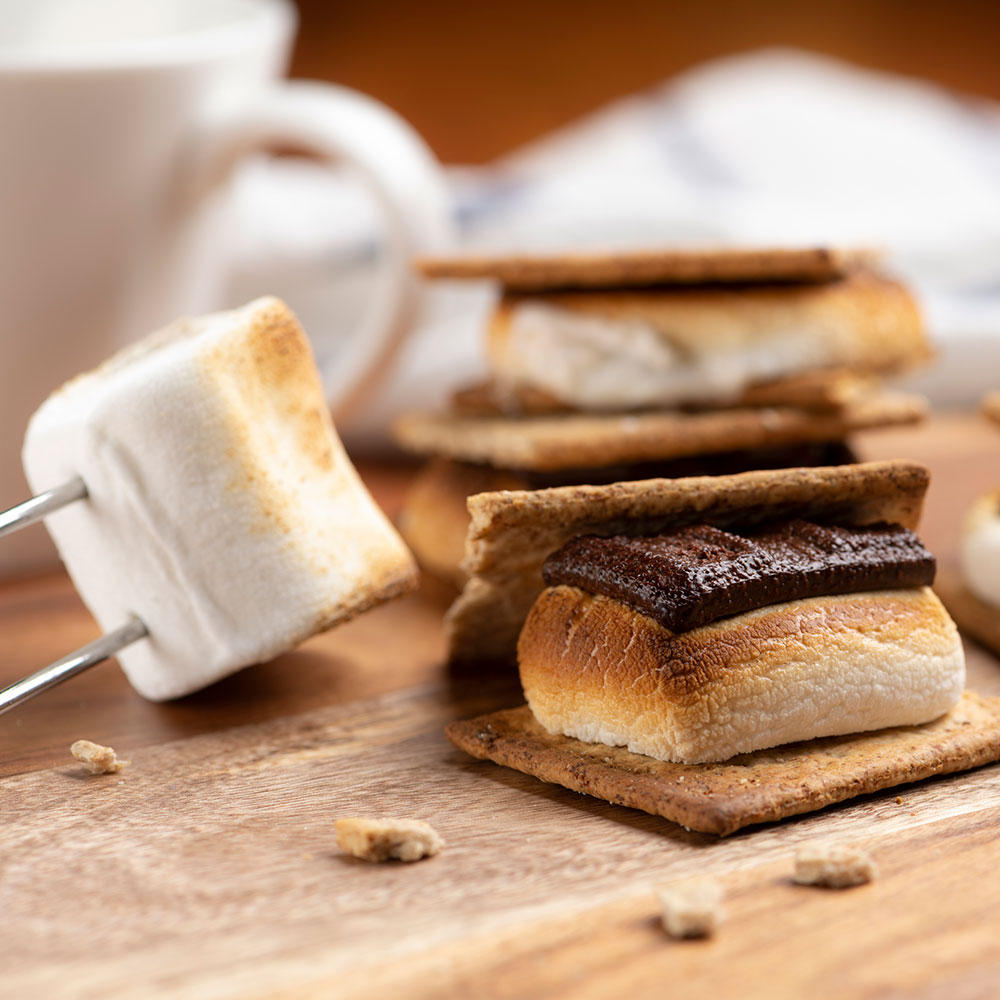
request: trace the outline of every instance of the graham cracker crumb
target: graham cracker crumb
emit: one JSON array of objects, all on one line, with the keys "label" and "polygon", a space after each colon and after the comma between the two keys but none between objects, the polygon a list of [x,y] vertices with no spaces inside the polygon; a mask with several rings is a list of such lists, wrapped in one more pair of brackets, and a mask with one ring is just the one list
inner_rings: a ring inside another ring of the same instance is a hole
[{"label": "graham cracker crumb", "polygon": [[116,752],[112,747],[100,745],[89,740],[77,740],[70,746],[70,752],[75,759],[81,762],[90,774],[99,774],[118,773],[130,763],[118,758]]},{"label": "graham cracker crumb", "polygon": [[672,938],[700,938],[715,935],[723,916],[721,885],[716,880],[703,879],[677,883],[661,890],[659,894],[664,928]]},{"label": "graham cracker crumb", "polygon": [[878,869],[872,857],[862,849],[833,842],[812,841],[799,846],[795,856],[794,882],[805,885],[815,885],[832,888],[844,888],[868,883],[877,877]]},{"label": "graham cracker crumb", "polygon": [[337,820],[335,824],[337,843],[342,850],[355,857],[375,862],[380,862],[392,859],[409,862],[436,855],[446,843],[427,822],[413,819],[352,817]]}]

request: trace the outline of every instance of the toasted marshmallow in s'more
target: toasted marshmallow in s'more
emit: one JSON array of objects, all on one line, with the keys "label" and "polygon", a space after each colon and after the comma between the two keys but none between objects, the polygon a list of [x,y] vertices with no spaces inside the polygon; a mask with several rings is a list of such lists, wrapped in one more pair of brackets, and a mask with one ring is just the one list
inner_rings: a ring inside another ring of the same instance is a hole
[{"label": "toasted marshmallow in s'more", "polygon": [[505,295],[492,320],[489,336],[490,367],[502,391],[529,388],[576,409],[611,411],[657,407],[736,405],[752,387],[818,370],[892,374],[925,359],[927,348],[917,308],[901,283],[861,269],[830,282],[785,285],[748,284],[738,287],[561,291]]},{"label": "toasted marshmallow in s'more", "polygon": [[[927,473],[918,466],[888,463],[829,469],[826,479],[801,479],[804,469],[760,473],[757,482],[719,481],[713,495],[690,490],[652,530],[648,520],[604,522],[549,554],[541,568],[545,588],[534,602],[518,639],[518,659],[525,695],[535,717],[548,730],[674,762],[703,764],[786,743],[932,721],[953,706],[964,691],[965,659],[957,629],[931,589],[936,563],[910,528],[892,518],[894,488],[922,497]],[[850,500],[861,476],[884,481],[885,506],[860,513]],[[790,510],[782,492],[814,486],[798,510]]]},{"label": "toasted marshmallow in s'more", "polygon": [[924,362],[930,353],[918,309],[904,286],[877,270],[876,256],[866,250],[807,249],[654,251],[614,254],[428,259],[419,264],[427,277],[459,279],[490,278],[502,289],[486,332],[488,382],[456,393],[447,412],[405,415],[396,426],[397,441],[407,450],[435,460],[422,473],[400,520],[401,529],[424,567],[461,585],[466,575],[459,562],[470,483],[484,489],[532,488],[839,463],[854,460],[845,441],[858,430],[920,421],[926,409],[920,397],[882,391],[881,379]]},{"label": "toasted marshmallow in s'more", "polygon": [[49,397],[29,422],[23,462],[32,488],[40,492],[81,476],[88,498],[51,515],[46,523],[80,595],[103,628],[110,631],[135,614],[150,634],[117,655],[131,683],[143,696],[158,700],[187,694],[252,663],[270,659],[308,637],[415,586],[415,569],[411,556],[361,482],[335,433],[306,336],[288,307],[275,298],[264,298],[236,310],[180,321],[119,353],[95,370],[75,378]]},{"label": "toasted marshmallow in s'more", "polygon": [[935,563],[912,533],[900,527],[844,528],[795,519],[762,529],[738,533],[701,524],[647,538],[589,536],[569,543],[548,559],[542,571],[548,585],[533,606],[520,637],[518,656],[526,698],[537,720],[550,731],[628,749],[657,759],[686,763],[722,761],[742,753],[803,740],[930,722],[956,704],[964,686],[964,657],[957,630],[930,588]]}]

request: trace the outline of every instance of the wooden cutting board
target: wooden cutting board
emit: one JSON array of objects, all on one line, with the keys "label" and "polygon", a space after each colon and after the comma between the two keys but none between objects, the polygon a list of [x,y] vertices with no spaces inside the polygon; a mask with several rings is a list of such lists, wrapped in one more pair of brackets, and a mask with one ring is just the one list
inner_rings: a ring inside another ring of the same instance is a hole
[{"label": "wooden cutting board", "polygon": [[[1000,766],[911,786],[720,841],[465,757],[446,743],[441,731],[446,721],[519,702],[517,678],[443,668],[440,618],[447,596],[428,589],[178,703],[153,706],[134,695],[114,665],[102,666],[0,720],[3,809],[0,824],[0,995],[45,997],[660,996],[828,997],[987,995],[1000,980],[1000,886],[995,828],[1000,812]],[[867,436],[866,457],[912,456],[935,470],[922,534],[948,568],[957,538],[956,516],[974,495],[1000,479],[1000,436],[972,418],[939,418],[924,430]],[[63,576],[0,587],[1,681],[11,679],[93,637],[95,629]],[[335,848],[332,824],[341,815],[408,815],[430,820],[449,843],[442,855],[418,864],[376,866],[345,857]],[[670,942],[656,923],[655,886],[695,873],[717,874],[727,890],[727,921],[713,942]],[[874,884],[844,893],[805,889],[789,882],[794,845],[819,835],[861,842],[875,854],[883,874]],[[114,745],[133,764],[120,775],[86,777],[68,756],[68,744],[81,736]],[[1000,661],[969,644],[970,687],[1000,694]],[[411,471],[370,468],[367,477],[386,507],[395,508]]]}]

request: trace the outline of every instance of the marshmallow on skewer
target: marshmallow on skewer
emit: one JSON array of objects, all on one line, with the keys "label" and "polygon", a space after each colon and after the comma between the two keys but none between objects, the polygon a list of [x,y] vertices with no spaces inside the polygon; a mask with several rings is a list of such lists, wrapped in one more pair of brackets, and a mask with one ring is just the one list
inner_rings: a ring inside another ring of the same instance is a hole
[{"label": "marshmallow on skewer", "polygon": [[117,654],[130,682],[145,697],[161,701],[197,690],[249,664],[269,659],[312,635],[415,586],[415,568],[410,554],[360,481],[334,431],[306,337],[291,311],[276,298],[262,298],[240,309],[173,324],[66,384],[44,403],[30,421],[23,454],[28,481],[37,493],[81,477],[88,497],[49,516],[46,523],[82,599],[107,632],[138,616],[150,635]]}]

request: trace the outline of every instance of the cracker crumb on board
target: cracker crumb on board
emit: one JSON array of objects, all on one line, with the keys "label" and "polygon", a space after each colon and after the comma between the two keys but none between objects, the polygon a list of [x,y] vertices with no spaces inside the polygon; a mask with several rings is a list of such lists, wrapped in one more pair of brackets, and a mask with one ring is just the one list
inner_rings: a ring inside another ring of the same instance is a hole
[{"label": "cracker crumb on board", "polygon": [[413,819],[352,817],[337,820],[335,824],[337,843],[340,848],[352,856],[375,862],[394,860],[409,862],[436,855],[446,843],[427,822]]},{"label": "cracker crumb on board", "polygon": [[868,883],[877,877],[878,871],[875,861],[867,852],[859,848],[835,842],[811,841],[800,845],[795,856],[794,882],[805,885],[815,885],[832,888],[845,888]]},{"label": "cracker crumb on board", "polygon": [[659,891],[663,927],[672,938],[700,938],[715,935],[723,917],[722,898],[722,887],[717,881],[709,879],[698,879],[674,884]]},{"label": "cracker crumb on board", "polygon": [[75,759],[81,762],[90,774],[99,774],[118,773],[130,763],[117,757],[116,751],[112,747],[100,745],[89,740],[77,740],[70,746],[70,752]]}]

